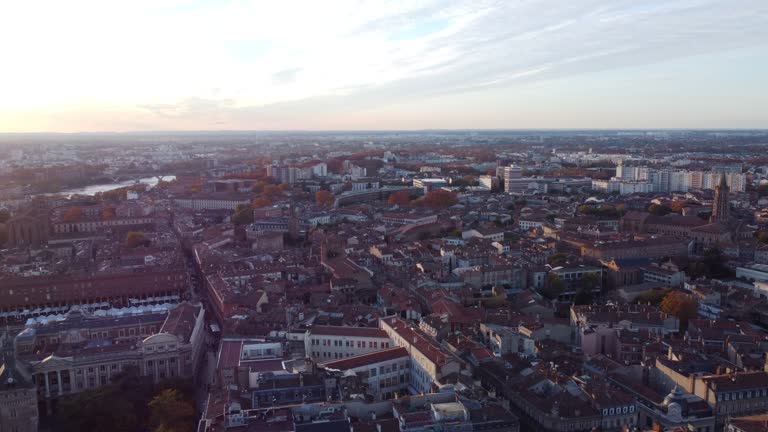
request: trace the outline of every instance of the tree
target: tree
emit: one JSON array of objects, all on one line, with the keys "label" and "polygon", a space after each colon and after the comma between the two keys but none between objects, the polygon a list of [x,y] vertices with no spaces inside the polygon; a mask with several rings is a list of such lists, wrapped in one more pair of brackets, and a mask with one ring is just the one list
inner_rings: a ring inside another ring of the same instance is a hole
[{"label": "tree", "polygon": [[665,298],[669,294],[670,290],[668,289],[663,289],[656,288],[644,291],[634,298],[634,302],[640,304],[644,304],[659,305]]},{"label": "tree", "polygon": [[423,205],[433,208],[446,208],[456,204],[458,201],[456,194],[452,192],[443,190],[437,190],[428,192],[424,198]]},{"label": "tree", "polygon": [[101,215],[102,220],[107,220],[112,219],[116,217],[116,212],[114,207],[106,207],[102,210]]},{"label": "tree", "polygon": [[600,288],[600,278],[597,274],[593,273],[585,273],[582,277],[580,281],[581,288],[590,292],[596,288]]},{"label": "tree", "polygon": [[671,204],[670,208],[672,212],[678,213],[682,213],[684,207],[686,207],[688,203],[686,201],[680,200],[676,200]]},{"label": "tree", "polygon": [[667,295],[661,303],[661,310],[666,313],[673,315],[680,320],[680,326],[681,330],[686,330],[689,320],[698,316],[698,302],[691,296],[679,291],[673,291]]},{"label": "tree", "polygon": [[547,262],[549,265],[554,267],[561,266],[567,263],[567,261],[568,255],[564,253],[556,253],[548,257]]},{"label": "tree", "polygon": [[353,183],[350,181],[348,181],[344,183],[342,189],[344,191],[351,191],[353,188]]},{"label": "tree", "polygon": [[320,190],[315,193],[315,200],[318,205],[326,207],[332,206],[334,202],[334,197],[332,193],[326,190]]},{"label": "tree", "polygon": [[194,425],[195,413],[192,404],[182,399],[178,391],[174,389],[165,389],[152,399],[149,405],[151,413],[150,422],[151,427],[156,431],[171,432],[190,432],[194,431]]},{"label": "tree", "polygon": [[397,205],[401,207],[410,204],[411,198],[409,192],[405,191],[399,191],[390,195],[388,200],[388,204],[393,205]]},{"label": "tree", "polygon": [[238,206],[238,208],[232,216],[231,221],[236,225],[246,225],[254,222],[253,209],[249,206]]},{"label": "tree", "polygon": [[462,181],[464,185],[469,186],[475,186],[479,183],[476,177],[471,175],[466,175],[462,177]]},{"label": "tree", "polygon": [[259,197],[253,200],[252,205],[253,208],[260,208],[267,207],[273,204],[272,203],[272,202],[268,197],[264,196],[259,196]]},{"label": "tree", "polygon": [[594,273],[585,273],[579,282],[580,287],[574,298],[574,304],[580,305],[591,304],[593,301],[593,296],[592,291],[600,286],[600,279],[598,275]]},{"label": "tree", "polygon": [[84,217],[84,213],[82,209],[78,207],[71,207],[63,214],[62,219],[66,222],[72,222],[80,220]]},{"label": "tree", "polygon": [[143,233],[135,231],[131,231],[126,235],[125,246],[127,248],[135,248],[139,246],[147,243],[148,241]]},{"label": "tree", "polygon": [[119,391],[112,385],[94,390],[83,392],[71,397],[60,400],[58,408],[58,429],[65,432],[73,431],[98,431],[129,432],[139,430],[139,420],[131,403],[120,395]]},{"label": "tree", "polygon": [[4,208],[3,208],[1,209],[0,210],[0,224],[3,223],[7,222],[10,219],[11,215],[9,210]]},{"label": "tree", "polygon": [[554,273],[550,273],[547,277],[545,285],[541,292],[543,296],[549,299],[555,299],[565,290],[565,285],[561,279]]},{"label": "tree", "polygon": [[664,216],[672,212],[671,208],[664,205],[656,204],[651,204],[648,208],[648,212],[654,215],[659,216]]},{"label": "tree", "polygon": [[757,237],[760,242],[764,243],[768,243],[768,231],[760,231],[757,233]]},{"label": "tree", "polygon": [[585,305],[592,304],[593,300],[593,297],[590,291],[582,288],[583,289],[578,290],[574,298],[574,304],[579,305]]}]

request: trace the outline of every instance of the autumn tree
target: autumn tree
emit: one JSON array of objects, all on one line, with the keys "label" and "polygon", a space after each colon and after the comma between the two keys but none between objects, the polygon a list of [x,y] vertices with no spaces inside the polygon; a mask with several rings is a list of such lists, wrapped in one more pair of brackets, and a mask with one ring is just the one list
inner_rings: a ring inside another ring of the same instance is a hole
[{"label": "autumn tree", "polygon": [[676,200],[671,204],[670,208],[672,212],[678,213],[682,213],[683,209],[689,204],[685,201],[681,200]]},{"label": "autumn tree", "polygon": [[253,208],[260,208],[267,207],[273,204],[272,203],[272,202],[268,197],[264,196],[260,196],[253,200],[252,205]]},{"label": "autumn tree", "polygon": [[760,242],[764,243],[768,243],[768,231],[760,231],[757,233],[757,237]]},{"label": "autumn tree", "polygon": [[399,191],[390,195],[388,201],[389,205],[397,205],[401,207],[410,204],[411,198],[409,192],[405,191]]},{"label": "autumn tree", "polygon": [[63,214],[62,219],[66,222],[71,222],[80,220],[84,217],[84,213],[82,209],[78,207],[71,207]]},{"label": "autumn tree", "polygon": [[329,206],[333,205],[334,201],[334,197],[332,193],[326,190],[320,190],[315,193],[315,200],[318,205],[323,206]]},{"label": "autumn tree", "polygon": [[101,213],[101,217],[103,220],[107,220],[112,219],[116,217],[116,211],[114,207],[106,207],[102,209]]},{"label": "autumn tree", "polygon": [[424,198],[423,204],[428,207],[435,208],[446,208],[456,204],[458,201],[456,194],[452,192],[444,190],[436,190],[428,192]]},{"label": "autumn tree", "polygon": [[183,399],[177,390],[173,389],[165,389],[152,399],[149,404],[151,413],[150,420],[150,426],[157,432],[193,432],[195,428],[194,422],[195,418],[195,413],[193,405],[189,402]]},{"label": "autumn tree", "polygon": [[680,330],[686,330],[689,320],[697,317],[698,313],[698,303],[692,296],[679,291],[673,291],[667,295],[661,303],[661,310],[664,312],[677,317],[680,321]]},{"label": "autumn tree", "polygon": [[148,241],[145,236],[143,232],[131,231],[126,235],[125,246],[127,248],[135,248],[139,246],[147,243]]}]

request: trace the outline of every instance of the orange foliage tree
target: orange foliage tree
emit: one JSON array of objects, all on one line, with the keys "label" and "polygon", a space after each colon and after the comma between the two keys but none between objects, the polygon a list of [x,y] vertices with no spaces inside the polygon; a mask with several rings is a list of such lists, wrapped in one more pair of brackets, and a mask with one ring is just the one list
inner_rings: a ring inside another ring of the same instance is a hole
[{"label": "orange foliage tree", "polygon": [[680,321],[680,325],[681,329],[686,329],[689,320],[698,317],[698,303],[692,296],[679,291],[673,291],[668,294],[661,303],[661,310],[666,313],[676,316]]},{"label": "orange foliage tree", "polygon": [[334,197],[332,193],[326,190],[320,190],[315,193],[315,199],[317,204],[323,206],[331,206],[334,202]]},{"label": "orange foliage tree", "polygon": [[411,200],[410,194],[406,191],[400,191],[390,195],[388,201],[389,204],[392,205],[404,206],[409,204]]},{"label": "orange foliage tree", "polygon": [[423,204],[428,207],[435,208],[446,208],[456,204],[458,201],[457,195],[453,192],[442,190],[434,190],[436,191],[431,191],[424,196]]},{"label": "orange foliage tree", "polygon": [[115,207],[106,207],[102,210],[101,214],[101,218],[105,220],[112,219],[116,217]]},{"label": "orange foliage tree", "polygon": [[253,208],[261,208],[269,206],[273,203],[272,202],[268,197],[264,196],[260,196],[253,200],[252,205]]},{"label": "orange foliage tree", "polygon": [[65,212],[62,217],[64,221],[69,222],[80,220],[84,217],[84,213],[82,209],[78,207],[72,207]]}]

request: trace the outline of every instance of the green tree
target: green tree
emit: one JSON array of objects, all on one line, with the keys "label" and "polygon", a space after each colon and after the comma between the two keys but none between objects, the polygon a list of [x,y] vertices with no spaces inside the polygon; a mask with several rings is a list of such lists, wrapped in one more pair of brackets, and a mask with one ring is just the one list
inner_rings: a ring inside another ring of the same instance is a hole
[{"label": "green tree", "polygon": [[157,432],[192,432],[195,428],[194,422],[195,418],[195,413],[193,405],[189,402],[184,400],[176,389],[165,389],[155,396],[149,404],[151,413],[150,422],[150,426]]},{"label": "green tree", "polygon": [[564,253],[556,253],[548,257],[547,262],[549,265],[555,267],[564,265],[567,263],[568,255]]},{"label": "green tree", "polygon": [[656,204],[652,204],[647,208],[648,212],[654,215],[659,216],[664,216],[672,212],[671,208],[664,205]]},{"label": "green tree", "polygon": [[61,399],[58,408],[58,420],[57,425],[60,430],[65,432],[86,431],[104,431],[129,432],[140,430],[140,422],[135,412],[135,408],[130,401],[122,395],[118,386],[108,385],[98,389],[82,392],[74,396]]},{"label": "green tree", "polygon": [[655,288],[648,290],[644,291],[634,298],[634,302],[640,304],[644,304],[659,305],[669,293],[671,291],[668,289],[661,289]]},{"label": "green tree", "polygon": [[244,225],[252,223],[254,219],[253,210],[250,206],[244,205],[238,207],[233,215],[232,214],[231,221],[236,225]]},{"label": "green tree", "polygon": [[595,273],[585,273],[580,280],[580,284],[581,288],[590,291],[600,287],[601,283],[600,277]]},{"label": "green tree", "polygon": [[565,285],[563,281],[554,273],[550,273],[547,277],[545,285],[541,292],[543,296],[549,299],[555,299],[565,290]]},{"label": "green tree", "polygon": [[592,304],[593,300],[593,297],[590,291],[583,288],[578,290],[574,298],[574,304],[579,305],[585,305]]}]

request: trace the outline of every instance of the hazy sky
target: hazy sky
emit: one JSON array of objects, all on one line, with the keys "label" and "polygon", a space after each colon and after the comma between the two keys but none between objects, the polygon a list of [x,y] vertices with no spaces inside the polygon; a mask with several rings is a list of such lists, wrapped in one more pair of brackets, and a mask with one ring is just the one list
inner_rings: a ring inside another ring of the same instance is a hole
[{"label": "hazy sky", "polygon": [[768,128],[768,0],[647,0],[355,1],[351,0],[273,1],[176,0],[0,1],[0,132],[252,129],[545,128],[702,127]]}]

